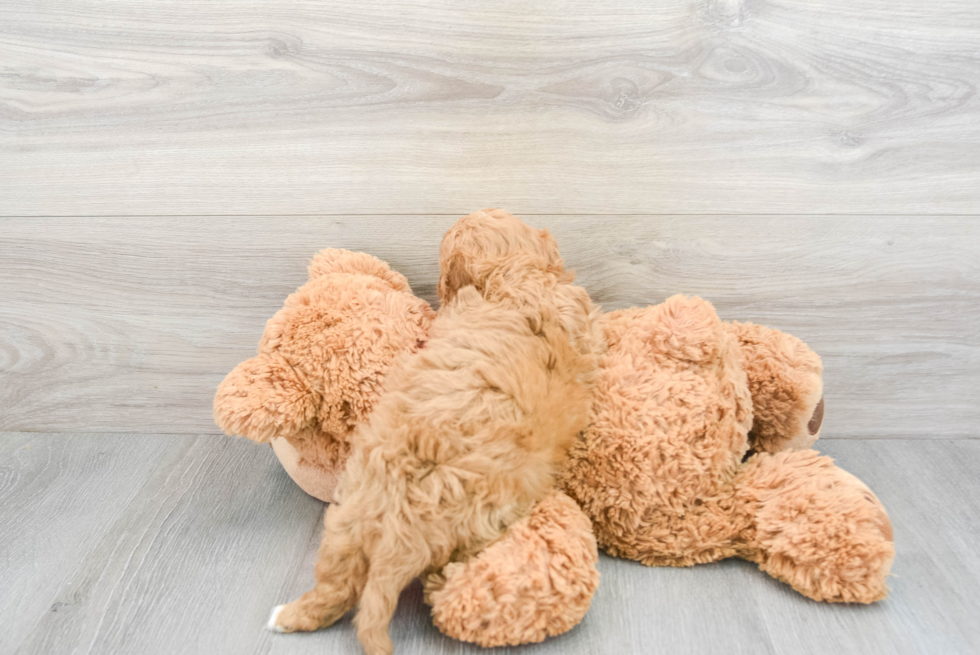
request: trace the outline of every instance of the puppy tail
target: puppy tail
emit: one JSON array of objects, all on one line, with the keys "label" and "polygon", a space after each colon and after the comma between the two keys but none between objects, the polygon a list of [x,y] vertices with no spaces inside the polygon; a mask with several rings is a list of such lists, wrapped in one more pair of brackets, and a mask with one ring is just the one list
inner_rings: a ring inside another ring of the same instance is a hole
[{"label": "puppy tail", "polygon": [[424,544],[413,544],[400,537],[396,530],[385,530],[371,555],[367,582],[361,596],[357,614],[354,620],[362,647],[367,655],[391,655],[394,648],[387,630],[397,605],[400,593],[414,578],[422,574],[429,565],[431,556]]}]

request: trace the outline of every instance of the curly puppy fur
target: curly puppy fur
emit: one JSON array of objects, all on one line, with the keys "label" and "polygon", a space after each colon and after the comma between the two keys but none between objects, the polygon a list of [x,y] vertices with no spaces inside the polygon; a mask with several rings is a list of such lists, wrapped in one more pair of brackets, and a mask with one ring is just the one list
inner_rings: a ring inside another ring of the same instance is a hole
[{"label": "curly puppy fur", "polygon": [[596,319],[597,312],[583,289],[570,285],[574,275],[566,271],[553,238],[502,211],[490,210],[465,216],[443,237],[439,293],[444,302],[424,348],[395,362],[386,381],[386,389],[368,423],[360,428],[338,490],[338,501],[327,509],[314,589],[274,614],[273,628],[283,631],[313,630],[329,626],[357,603],[355,622],[361,644],[368,655],[393,653],[387,629],[401,590],[416,576],[434,573],[450,562],[464,560],[486,548],[553,490],[554,476],[575,436],[587,426],[591,383],[602,338]]}]

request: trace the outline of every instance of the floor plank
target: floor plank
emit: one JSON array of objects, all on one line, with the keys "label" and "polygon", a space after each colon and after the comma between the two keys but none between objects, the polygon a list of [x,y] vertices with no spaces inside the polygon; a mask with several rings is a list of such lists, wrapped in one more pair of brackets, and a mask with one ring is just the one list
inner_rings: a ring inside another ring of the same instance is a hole
[{"label": "floor plank", "polygon": [[[148,431],[172,433],[214,433],[210,402],[219,380],[240,361],[253,354],[266,321],[305,278],[305,264],[315,251],[330,246],[372,251],[406,274],[418,293],[434,302],[439,238],[456,216],[382,217],[241,217],[0,219],[0,429],[43,431]],[[647,216],[643,217],[535,216],[526,220],[555,232],[566,260],[595,299],[607,309],[660,302],[673,293],[699,294],[713,301],[723,318],[759,321],[787,330],[809,342],[825,360],[828,409],[826,436],[975,437],[980,423],[975,391],[980,385],[980,223],[973,217],[895,217]]]},{"label": "floor plank", "polygon": [[[0,576],[0,612],[9,620],[0,635],[0,653],[243,653],[254,645],[268,612],[267,599],[282,594],[314,538],[318,537],[322,505],[297,489],[279,467],[270,450],[228,438],[187,436],[6,434],[0,436],[0,460],[5,482],[0,490],[0,548],[5,560]],[[239,602],[253,596],[256,603]]]},{"label": "floor plank", "polygon": [[724,0],[500,2],[475,8],[449,0],[326,2],[153,0],[6,0],[0,7],[0,203],[1,215],[337,213],[465,213],[475,207],[501,205],[523,213],[980,213],[980,57],[976,49],[980,8],[974,0]]},{"label": "floor plank", "polygon": [[[0,573],[0,610],[8,620],[0,639],[0,651],[22,653],[74,652],[81,654],[247,653],[272,654],[359,653],[349,616],[327,631],[303,635],[276,635],[260,629],[269,609],[310,586],[322,506],[294,488],[266,448],[230,438],[138,435],[64,435],[0,434],[0,549],[8,563]],[[902,654],[973,653],[980,649],[980,632],[974,619],[980,610],[980,559],[974,547],[978,539],[980,440],[843,440],[821,440],[821,449],[873,487],[888,509],[895,529],[897,556],[889,599],[869,607],[820,604],[807,600],[743,562],[732,561],[686,569],[654,569],[603,556],[600,562],[602,581],[587,618],[569,634],[538,645],[495,651],[510,654],[531,654],[822,653]],[[476,653],[484,651],[443,637],[432,625],[417,582],[404,592],[391,630],[399,653]]]}]

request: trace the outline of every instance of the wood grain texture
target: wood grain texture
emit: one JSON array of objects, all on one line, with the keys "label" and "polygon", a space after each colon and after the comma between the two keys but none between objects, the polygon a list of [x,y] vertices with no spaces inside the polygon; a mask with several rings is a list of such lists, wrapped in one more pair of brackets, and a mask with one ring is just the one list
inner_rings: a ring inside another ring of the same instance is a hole
[{"label": "wood grain texture", "polygon": [[[157,435],[57,435],[0,433],[0,550],[8,561],[0,574],[0,608],[7,623],[0,635],[0,651],[25,655],[71,652],[81,655],[168,654],[293,655],[360,652],[349,616],[328,630],[304,635],[278,635],[261,630],[269,608],[306,590],[311,585],[322,505],[295,489],[266,448],[230,438]],[[824,452],[869,484],[887,507],[894,525],[897,555],[889,599],[872,606],[829,605],[811,602],[744,562],[732,561],[686,569],[657,569],[603,556],[600,560],[601,584],[585,621],[568,634],[537,645],[493,651],[508,655],[636,655],[798,653],[883,655],[976,653],[980,644],[975,618],[980,609],[980,558],[977,554],[980,440],[837,440],[823,444]],[[444,637],[433,627],[417,582],[404,591],[391,629],[398,653],[435,655],[486,652]]]},{"label": "wood grain texture", "polygon": [[318,533],[323,504],[303,494],[282,471],[270,450],[228,438],[187,436],[0,434],[0,464],[3,475],[0,496],[0,551],[5,555],[0,575],[0,611],[7,620],[0,637],[0,653],[244,653],[251,648],[268,612],[264,602],[243,606],[239,601],[260,590],[272,595],[281,594]]},{"label": "wood grain texture", "polygon": [[[215,432],[210,405],[216,385],[238,362],[253,355],[265,324],[290,292],[305,281],[305,263],[321,247],[344,247],[373,253],[407,275],[415,291],[435,304],[438,240],[455,217],[329,217],[0,219],[0,425],[6,430]],[[828,408],[824,437],[976,437],[980,432],[980,409],[976,402],[980,370],[980,220],[949,217],[538,217],[527,220],[555,232],[565,258],[594,299],[607,309],[656,303],[675,293],[698,294],[712,301],[723,318],[755,321],[781,328],[802,338],[824,357]]]},{"label": "wood grain texture", "polygon": [[702,0],[504,1],[477,7],[453,0],[326,2],[151,0],[4,0],[0,10],[0,215],[465,213],[478,206],[499,205],[524,213],[980,213],[980,50],[980,6],[973,0]]}]

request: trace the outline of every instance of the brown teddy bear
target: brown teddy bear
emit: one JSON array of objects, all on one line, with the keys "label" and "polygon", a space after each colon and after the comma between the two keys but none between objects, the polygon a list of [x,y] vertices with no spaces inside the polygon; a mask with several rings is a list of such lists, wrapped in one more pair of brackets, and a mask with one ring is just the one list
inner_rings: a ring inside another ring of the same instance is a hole
[{"label": "brown teddy bear", "polygon": [[760,325],[721,322],[708,301],[676,295],[660,305],[613,312],[604,317],[608,351],[600,365],[599,379],[594,393],[591,425],[573,448],[560,485],[590,516],[600,546],[607,552],[654,566],[685,566],[732,557],[745,558],[813,600],[869,603],[887,596],[886,580],[894,555],[891,526],[883,506],[864,484],[809,448],[819,435],[824,413],[821,360],[800,339]]},{"label": "brown teddy bear", "polygon": [[[506,536],[469,560],[452,563],[424,580],[435,624],[447,635],[484,646],[527,644],[565,632],[583,619],[598,583],[596,539],[607,552],[653,565],[685,566],[735,556],[755,561],[764,570],[817,600],[871,602],[886,595],[885,580],[894,554],[887,514],[867,487],[823,457],[808,448],[818,436],[823,414],[821,360],[796,338],[758,325],[720,322],[709,302],[676,296],[658,306],[612,312],[601,318],[610,349],[600,362],[591,423],[572,450],[558,490],[511,527]],[[381,392],[384,374],[397,356],[423,347],[432,312],[426,303],[412,295],[405,279],[369,255],[327,249],[310,264],[310,279],[268,323],[257,357],[240,365],[222,382],[215,399],[215,420],[227,432],[273,443],[286,469],[306,491],[328,502],[357,424],[367,416]]]},{"label": "brown teddy bear", "polygon": [[[809,448],[819,437],[824,411],[821,359],[797,338],[757,324],[720,322],[710,302],[676,295],[660,305],[610,312],[601,318],[609,351],[600,359],[590,425],[573,448],[559,483],[561,491],[538,505],[563,502],[564,524],[571,526],[563,539],[554,521],[536,535],[533,522],[524,522],[511,534],[468,562],[452,565],[425,582],[435,624],[448,635],[485,646],[533,642],[577,624],[589,605],[577,605],[574,620],[552,625],[534,619],[536,606],[550,608],[557,602],[546,593],[521,594],[526,587],[561,588],[536,579],[532,584],[520,563],[554,558],[555,544],[583,544],[582,526],[565,494],[576,500],[591,522],[599,543],[608,553],[655,565],[687,566],[734,556],[754,561],[767,572],[815,600],[870,603],[887,595],[886,579],[894,556],[891,526],[883,506],[864,484]],[[592,575],[592,559],[579,556],[560,562],[559,583]],[[542,611],[538,618],[555,616]]]},{"label": "brown teddy bear", "polygon": [[422,348],[434,313],[427,302],[413,295],[406,279],[373,256],[339,249],[326,249],[317,254],[308,267],[310,280],[287,298],[283,307],[267,322],[257,356],[238,365],[220,384],[214,400],[214,420],[227,433],[245,436],[257,442],[271,444],[290,476],[309,494],[329,503],[350,449],[349,440],[357,424],[365,421],[381,393],[383,377],[397,356]]}]

